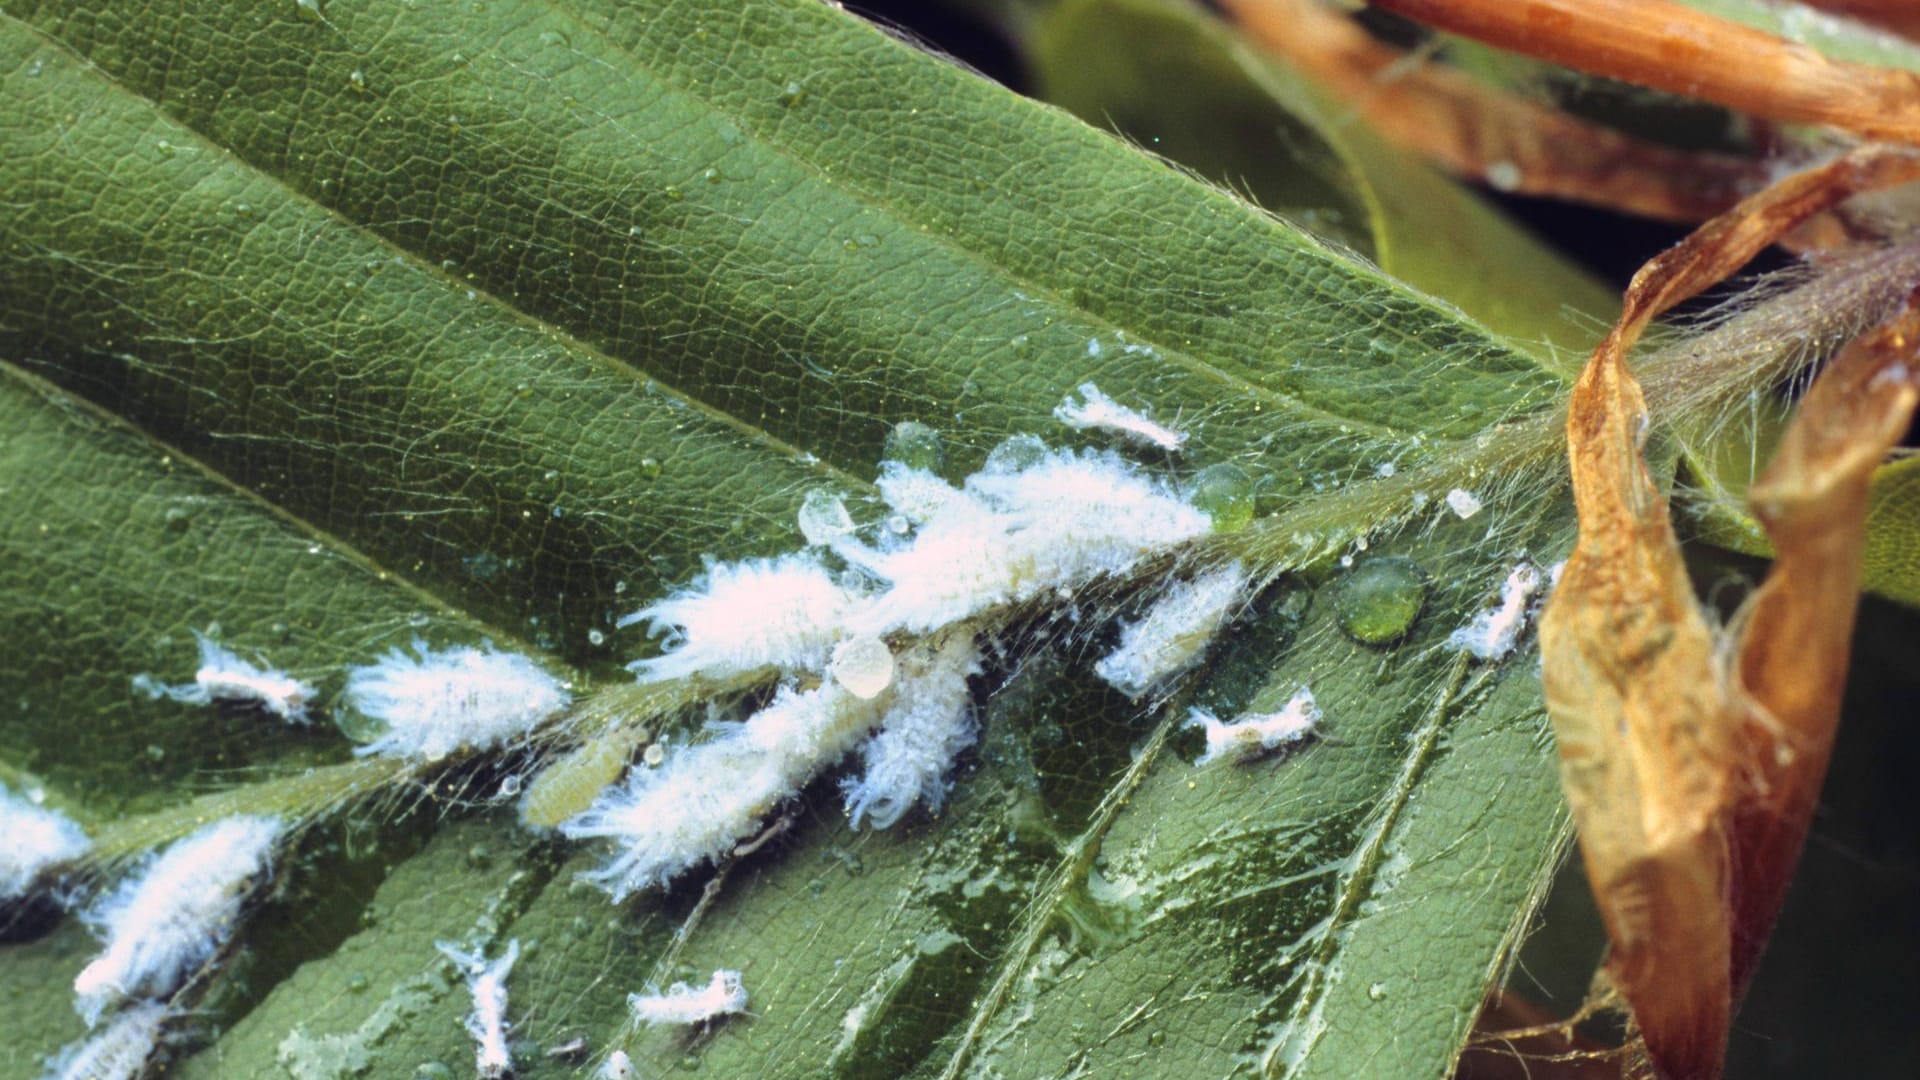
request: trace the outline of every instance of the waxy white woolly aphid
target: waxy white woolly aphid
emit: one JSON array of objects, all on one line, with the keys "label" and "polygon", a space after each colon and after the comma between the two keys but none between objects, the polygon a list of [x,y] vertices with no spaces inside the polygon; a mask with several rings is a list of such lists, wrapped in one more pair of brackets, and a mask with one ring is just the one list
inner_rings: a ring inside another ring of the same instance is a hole
[{"label": "waxy white woolly aphid", "polygon": [[1142,559],[1207,532],[1211,520],[1159,481],[1112,453],[1052,451],[1024,467],[984,470],[968,478],[960,497],[940,505],[904,546],[872,548],[849,541],[836,546],[842,555],[886,583],[889,588],[849,616],[849,623],[863,633],[932,632],[996,607],[1079,586],[1101,576],[1128,572]]},{"label": "waxy white woolly aphid", "polygon": [[200,664],[192,683],[169,686],[146,674],[134,676],[133,687],[155,698],[165,696],[182,703],[204,705],[218,701],[250,704],[292,723],[304,724],[308,722],[307,706],[317,693],[314,687],[281,671],[259,667],[218,644],[205,634],[195,630],[200,652]]},{"label": "waxy white woolly aphid", "polygon": [[602,1080],[634,1080],[638,1073],[628,1054],[620,1050],[615,1050],[605,1059],[596,1075]]},{"label": "waxy white woolly aphid", "polygon": [[1129,697],[1137,699],[1197,662],[1223,625],[1245,600],[1247,579],[1243,565],[1236,561],[1192,580],[1177,583],[1158,599],[1141,619],[1126,626],[1115,649],[1095,664],[1095,673]]},{"label": "waxy white woolly aphid", "polygon": [[721,969],[715,971],[705,987],[694,988],[685,983],[673,983],[664,994],[629,994],[628,1003],[635,1019],[652,1026],[662,1024],[696,1024],[745,1011],[748,997],[739,971]]},{"label": "waxy white woolly aphid", "polygon": [[979,652],[970,633],[956,629],[941,645],[902,657],[902,670],[892,705],[882,718],[880,730],[861,747],[866,766],[861,776],[842,782],[852,827],[859,828],[863,817],[879,830],[892,826],[915,802],[924,801],[931,810],[939,810],[949,786],[946,777],[956,757],[975,742],[977,734],[967,676],[980,672]]},{"label": "waxy white woolly aphid", "polygon": [[28,799],[13,794],[0,783],[0,901],[24,895],[43,871],[52,866],[77,858],[91,848],[91,841],[79,825],[59,812],[36,805]]},{"label": "waxy white woolly aphid", "polygon": [[380,738],[355,750],[359,755],[382,754],[435,760],[462,748],[486,749],[527,733],[541,721],[565,708],[570,698],[562,683],[522,655],[464,646],[435,651],[416,638],[413,657],[395,647],[373,664],[351,669],[344,694],[346,703],[365,715],[385,723],[388,729]]},{"label": "waxy white woolly aphid", "polygon": [[620,619],[618,627],[646,621],[652,635],[666,635],[664,655],[628,664],[642,680],[669,679],[698,673],[716,676],[744,673],[770,666],[789,671],[817,669],[841,633],[840,620],[853,600],[815,557],[791,553],[776,558],[712,564],[696,587],[677,592]]},{"label": "waxy white woolly aphid", "polygon": [[1512,569],[1503,585],[1501,601],[1497,607],[1481,611],[1467,625],[1453,631],[1446,643],[1448,647],[1484,660],[1499,660],[1511,651],[1527,621],[1530,601],[1541,582],[1540,572],[1530,563],[1522,562]]},{"label": "waxy white woolly aphid", "polygon": [[681,873],[724,854],[754,830],[775,805],[796,793],[814,775],[846,754],[877,720],[884,697],[865,701],[830,681],[813,690],[799,691],[782,685],[768,704],[742,724],[717,725],[725,734],[672,756],[657,768],[633,768],[624,783],[607,788],[586,811],[560,824],[561,832],[572,839],[612,839],[616,851],[607,865],[581,876],[608,891],[616,902],[637,891],[665,884]]},{"label": "waxy white woolly aphid", "polygon": [[1244,715],[1231,722],[1221,722],[1210,711],[1196,707],[1190,711],[1188,726],[1204,727],[1207,749],[1197,763],[1206,764],[1224,758],[1241,761],[1301,740],[1311,733],[1322,715],[1310,690],[1302,686],[1278,712]]},{"label": "waxy white woolly aphid", "polygon": [[436,948],[461,968],[466,980],[474,1006],[465,1021],[466,1030],[474,1040],[476,1069],[479,1076],[491,1079],[507,1075],[512,1069],[511,1051],[508,1045],[506,1015],[508,1000],[506,980],[520,953],[519,940],[510,940],[504,953],[490,962],[480,952],[468,952],[449,942],[436,941]]},{"label": "waxy white woolly aphid", "polygon": [[1075,402],[1070,395],[1053,410],[1054,417],[1062,423],[1077,430],[1095,429],[1109,431],[1126,438],[1170,452],[1178,452],[1189,438],[1186,433],[1159,423],[1137,410],[1121,405],[1103,392],[1091,381],[1077,387],[1083,401]]},{"label": "waxy white woolly aphid", "polygon": [[79,973],[74,984],[77,1010],[91,1027],[107,1007],[127,999],[168,995],[196,968],[209,959],[230,936],[250,882],[265,871],[282,827],[277,818],[242,816],[215,821],[174,844],[82,917],[105,940],[106,950]]},{"label": "waxy white woolly aphid", "polygon": [[144,1001],[121,1010],[106,1027],[86,1038],[69,1045],[48,1061],[48,1069],[42,1080],[131,1080],[143,1074],[158,1044],[161,1029],[169,1014],[168,1007],[159,1001]]}]

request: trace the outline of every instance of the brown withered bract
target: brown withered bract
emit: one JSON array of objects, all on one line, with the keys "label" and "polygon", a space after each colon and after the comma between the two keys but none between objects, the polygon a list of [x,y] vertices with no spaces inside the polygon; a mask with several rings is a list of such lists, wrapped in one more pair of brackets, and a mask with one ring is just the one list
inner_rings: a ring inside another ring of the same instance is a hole
[{"label": "brown withered bract", "polygon": [[1628,290],[1623,316],[1587,364],[1571,398],[1567,429],[1580,539],[1540,625],[1546,700],[1558,736],[1564,785],[1578,825],[1585,865],[1612,942],[1607,973],[1630,1005],[1653,1064],[1664,1076],[1711,1077],[1720,1073],[1732,1003],[1745,985],[1791,876],[1832,744],[1857,592],[1868,477],[1910,418],[1917,394],[1910,360],[1920,339],[1920,316],[1911,300],[1892,321],[1852,344],[1818,380],[1753,496],[1780,557],[1766,582],[1724,634],[1715,630],[1697,604],[1662,495],[1640,452],[1650,418],[1625,354],[1652,317],[1724,278],[1782,233],[1849,196],[1920,177],[1920,156],[1871,146],[1777,184],[1713,221],[1642,270]]}]

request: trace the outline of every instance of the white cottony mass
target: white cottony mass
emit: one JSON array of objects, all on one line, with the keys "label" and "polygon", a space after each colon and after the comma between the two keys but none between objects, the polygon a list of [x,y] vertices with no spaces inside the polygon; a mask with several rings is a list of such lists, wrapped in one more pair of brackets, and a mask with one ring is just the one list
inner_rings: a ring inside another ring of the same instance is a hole
[{"label": "white cottony mass", "polygon": [[169,686],[148,675],[137,675],[133,680],[134,688],[154,698],[165,696],[182,703],[203,705],[219,702],[250,704],[291,723],[308,723],[307,707],[317,693],[314,687],[283,672],[255,665],[215,642],[208,635],[195,631],[200,653],[200,665],[192,683]]},{"label": "white cottony mass", "polygon": [[437,651],[416,639],[411,655],[395,647],[373,664],[351,669],[344,697],[348,705],[388,726],[383,736],[356,751],[359,755],[376,754],[435,760],[462,749],[488,749],[529,733],[538,723],[566,708],[570,698],[563,684],[526,657],[490,648],[456,647]]},{"label": "white cottony mass", "polygon": [[108,1007],[127,999],[164,996],[174,991],[191,971],[207,960],[230,938],[249,884],[265,872],[282,827],[277,818],[235,817],[217,821],[176,842],[82,917],[105,940],[105,951],[81,971],[74,982],[76,1008],[91,1027]]}]

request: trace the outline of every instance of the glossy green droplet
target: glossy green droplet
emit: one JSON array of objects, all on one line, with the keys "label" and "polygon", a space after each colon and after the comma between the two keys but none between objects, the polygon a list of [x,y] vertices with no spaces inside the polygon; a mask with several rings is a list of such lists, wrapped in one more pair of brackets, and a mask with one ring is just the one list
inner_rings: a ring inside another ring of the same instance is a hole
[{"label": "glossy green droplet", "polygon": [[357,710],[344,706],[335,710],[333,717],[336,728],[352,742],[362,745],[372,743],[387,734],[391,727],[384,721],[369,716]]},{"label": "glossy green droplet", "polygon": [[1335,610],[1342,629],[1355,640],[1372,645],[1388,644],[1402,638],[1412,627],[1423,607],[1427,589],[1425,575],[1414,561],[1405,557],[1392,556],[1366,559],[1335,584]]},{"label": "glossy green droplet", "polygon": [[1235,532],[1249,524],[1254,516],[1255,503],[1253,478],[1244,469],[1229,463],[1216,463],[1200,470],[1191,481],[1189,496],[1194,506],[1210,516],[1214,531],[1224,533]]},{"label": "glossy green droplet", "polygon": [[882,454],[883,460],[897,462],[906,467],[938,473],[943,463],[944,453],[941,437],[936,429],[916,421],[904,421],[895,425],[886,438]]}]

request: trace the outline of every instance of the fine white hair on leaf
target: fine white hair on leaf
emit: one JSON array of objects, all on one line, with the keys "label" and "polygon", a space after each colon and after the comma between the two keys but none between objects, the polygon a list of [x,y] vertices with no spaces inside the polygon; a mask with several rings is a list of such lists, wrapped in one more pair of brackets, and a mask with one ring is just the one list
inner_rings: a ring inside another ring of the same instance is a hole
[{"label": "fine white hair on leaf", "polygon": [[466,1030],[475,1042],[475,1062],[478,1075],[489,1080],[508,1075],[512,1069],[511,1051],[507,1041],[508,1026],[506,1019],[508,996],[506,980],[520,954],[520,942],[516,939],[510,941],[501,956],[490,961],[479,951],[469,952],[452,943],[441,941],[435,943],[438,950],[459,966],[466,979],[473,1006],[465,1021]]},{"label": "fine white hair on leaf", "polygon": [[1277,713],[1243,715],[1230,722],[1221,722],[1211,711],[1196,707],[1191,710],[1187,724],[1204,728],[1207,747],[1198,764],[1207,764],[1220,759],[1243,761],[1304,739],[1314,730],[1322,715],[1310,690],[1302,686]]},{"label": "fine white hair on leaf", "polygon": [[648,1025],[671,1024],[687,1025],[707,1022],[720,1017],[739,1013],[745,1010],[748,999],[740,971],[721,969],[715,971],[705,987],[694,987],[682,982],[673,983],[665,993],[629,994],[628,1003],[635,1019]]},{"label": "fine white hair on leaf", "polygon": [[209,959],[230,937],[249,883],[264,871],[283,827],[277,818],[244,816],[217,820],[177,842],[82,916],[105,942],[105,950],[75,978],[76,1009],[91,1027],[108,1006],[130,998],[171,994],[191,971]]},{"label": "fine white hair on leaf", "polygon": [[79,857],[91,848],[92,842],[79,825],[61,813],[38,805],[24,797],[12,794],[4,784],[0,784],[0,901],[23,896],[46,869]]},{"label": "fine white hair on leaf", "polygon": [[880,730],[862,746],[865,772],[842,783],[852,827],[858,830],[864,816],[876,830],[891,827],[916,802],[925,802],[930,810],[939,810],[948,789],[947,774],[957,756],[975,742],[977,734],[967,676],[980,672],[980,653],[971,633],[957,627],[940,645],[904,656],[894,703],[882,717]]},{"label": "fine white hair on leaf", "polygon": [[132,1080],[144,1074],[158,1044],[161,1030],[169,1015],[168,1007],[160,1001],[148,1000],[131,1005],[118,1012],[108,1025],[88,1037],[68,1045],[48,1061],[46,1080]]},{"label": "fine white hair on leaf", "polygon": [[861,631],[930,633],[996,607],[1079,586],[1102,576],[1126,573],[1145,558],[1206,533],[1211,523],[1207,515],[1185,501],[1166,484],[1112,453],[1050,451],[1021,466],[986,469],[968,478],[960,497],[938,507],[905,546],[871,548],[849,542],[837,547],[841,554],[887,584],[888,589],[862,607],[848,620]]},{"label": "fine white hair on leaf", "polygon": [[155,699],[165,696],[181,703],[203,705],[219,702],[250,704],[291,723],[304,724],[309,720],[307,707],[317,693],[316,688],[281,671],[261,667],[240,657],[199,631],[194,631],[200,652],[200,665],[191,684],[167,685],[148,674],[136,675],[132,681],[134,688]]},{"label": "fine white hair on leaf", "polygon": [[464,646],[435,651],[416,638],[411,656],[396,647],[372,664],[351,669],[343,698],[350,707],[388,726],[383,736],[355,750],[358,755],[380,754],[435,760],[465,748],[486,749],[523,735],[545,719],[565,709],[570,698],[563,684],[524,655]]},{"label": "fine white hair on leaf", "polygon": [[695,674],[722,676],[775,667],[789,672],[818,669],[841,634],[841,620],[854,599],[816,558],[802,553],[773,558],[713,563],[695,587],[677,592],[618,620],[619,627],[647,621],[650,635],[665,635],[663,655],[627,665],[642,680],[670,679]]},{"label": "fine white hair on leaf", "polygon": [[1115,649],[1095,664],[1097,675],[1134,700],[1197,663],[1214,637],[1245,600],[1248,582],[1244,566],[1237,561],[1193,579],[1175,584],[1151,606],[1141,619],[1126,626]]},{"label": "fine white hair on leaf", "polygon": [[1155,421],[1140,411],[1119,404],[1090,381],[1077,387],[1083,401],[1075,402],[1070,395],[1053,410],[1054,417],[1062,423],[1077,430],[1095,429],[1112,432],[1125,438],[1170,452],[1181,450],[1188,438],[1186,433]]},{"label": "fine white hair on leaf", "polygon": [[1539,570],[1528,562],[1521,562],[1512,569],[1503,584],[1500,604],[1495,607],[1481,611],[1468,624],[1453,631],[1446,643],[1449,648],[1467,653],[1481,660],[1500,660],[1511,651],[1528,620],[1529,604],[1542,579]]},{"label": "fine white hair on leaf", "polygon": [[782,685],[769,703],[743,723],[720,725],[722,736],[681,751],[656,768],[630,769],[625,782],[608,787],[587,810],[561,823],[560,832],[573,839],[610,839],[616,850],[607,865],[581,876],[608,891],[616,902],[637,891],[663,885],[685,871],[724,854],[758,827],[759,822],[782,800],[795,794],[813,776],[845,755],[876,721],[886,694],[869,702],[830,682],[804,692]]}]

